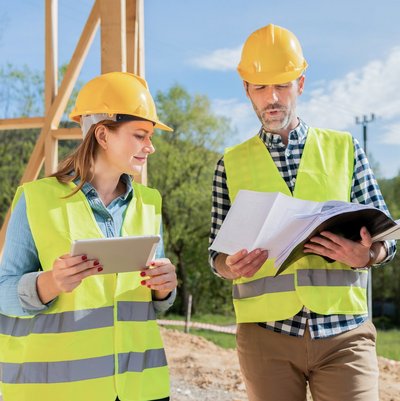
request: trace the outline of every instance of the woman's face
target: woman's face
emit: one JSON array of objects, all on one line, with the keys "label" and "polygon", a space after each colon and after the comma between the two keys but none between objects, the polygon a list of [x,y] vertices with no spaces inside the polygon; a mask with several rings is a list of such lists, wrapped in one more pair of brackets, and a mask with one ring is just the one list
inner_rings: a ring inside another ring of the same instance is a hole
[{"label": "woman's face", "polygon": [[107,139],[107,144],[104,150],[105,157],[111,168],[118,173],[125,173],[131,175],[139,175],[149,155],[155,152],[155,150],[152,144],[152,137],[154,129],[153,123],[146,121],[131,121],[123,124],[115,131],[108,130]]}]

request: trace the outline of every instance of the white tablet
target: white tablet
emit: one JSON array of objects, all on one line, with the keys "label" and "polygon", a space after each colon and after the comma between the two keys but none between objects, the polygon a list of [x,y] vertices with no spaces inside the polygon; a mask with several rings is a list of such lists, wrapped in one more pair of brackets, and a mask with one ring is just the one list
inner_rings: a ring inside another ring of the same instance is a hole
[{"label": "white tablet", "polygon": [[71,248],[71,256],[86,254],[89,259],[95,259],[99,260],[100,264],[103,268],[102,274],[129,272],[141,270],[150,264],[154,257],[157,246],[160,240],[160,236],[133,236],[109,238],[84,239],[74,241]]}]

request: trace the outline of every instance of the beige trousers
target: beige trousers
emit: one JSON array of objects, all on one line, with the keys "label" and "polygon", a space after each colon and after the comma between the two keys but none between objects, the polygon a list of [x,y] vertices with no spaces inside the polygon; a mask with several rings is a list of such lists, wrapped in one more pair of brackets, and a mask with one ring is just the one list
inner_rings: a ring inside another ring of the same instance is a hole
[{"label": "beige trousers", "polygon": [[378,367],[375,347],[376,331],[372,322],[368,321],[357,328],[341,334],[323,339],[311,339],[308,327],[303,337],[296,337],[277,333],[261,327],[254,323],[239,324],[237,331],[237,347],[240,365],[248,396],[250,401],[306,401],[306,386],[308,381],[314,401],[378,401]]}]

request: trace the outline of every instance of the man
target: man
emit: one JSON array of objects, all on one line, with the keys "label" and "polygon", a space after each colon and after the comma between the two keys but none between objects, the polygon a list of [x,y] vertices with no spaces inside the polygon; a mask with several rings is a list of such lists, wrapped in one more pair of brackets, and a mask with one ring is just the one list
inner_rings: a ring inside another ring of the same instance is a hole
[{"label": "man", "polygon": [[[372,242],[368,232],[364,226],[360,231],[360,241],[352,241],[325,231],[304,246],[305,257],[294,263],[281,275],[275,278],[275,270],[266,250],[256,249],[249,252],[244,249],[231,256],[210,251],[210,262],[216,274],[233,281],[233,300],[238,323],[237,344],[239,360],[250,401],[305,401],[307,381],[315,401],[378,401],[378,370],[375,346],[376,331],[367,314],[366,291],[366,268],[391,260],[395,252],[394,242]],[[217,165],[213,185],[212,225],[210,243],[214,239],[239,189],[272,192],[281,192],[298,198],[316,201],[341,200],[369,204],[388,212],[376,181],[363,151],[356,140],[347,133],[308,127],[296,114],[296,100],[304,89],[304,72],[307,67],[300,44],[292,32],[277,26],[269,25],[252,33],[244,45],[238,71],[243,81],[245,91],[262,125],[258,135],[243,143],[227,150]],[[307,275],[307,285],[303,281],[300,274]],[[332,259],[334,263],[328,263],[322,256]]]}]

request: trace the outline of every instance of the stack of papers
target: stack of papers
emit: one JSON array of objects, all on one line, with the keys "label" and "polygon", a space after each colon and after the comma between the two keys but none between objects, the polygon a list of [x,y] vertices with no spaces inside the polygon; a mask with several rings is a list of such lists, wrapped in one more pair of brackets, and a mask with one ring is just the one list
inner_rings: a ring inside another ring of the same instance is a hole
[{"label": "stack of papers", "polygon": [[275,266],[278,270],[277,275],[287,268],[289,264],[304,256],[303,245],[312,237],[323,231],[329,231],[355,241],[360,239],[360,230],[362,226],[366,227],[375,241],[381,241],[387,239],[400,239],[400,220],[394,221],[382,211],[372,206],[340,201],[316,202],[298,199],[277,192],[271,193],[241,190],[237,195],[210,249],[227,254],[233,254],[244,248],[250,251],[259,248],[268,250],[270,259],[274,259]]}]

